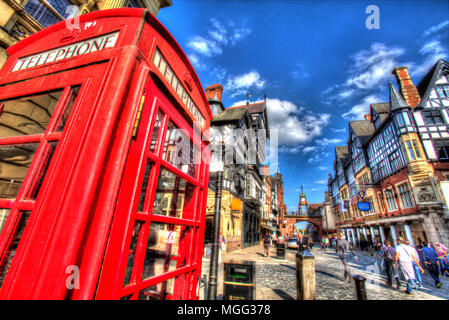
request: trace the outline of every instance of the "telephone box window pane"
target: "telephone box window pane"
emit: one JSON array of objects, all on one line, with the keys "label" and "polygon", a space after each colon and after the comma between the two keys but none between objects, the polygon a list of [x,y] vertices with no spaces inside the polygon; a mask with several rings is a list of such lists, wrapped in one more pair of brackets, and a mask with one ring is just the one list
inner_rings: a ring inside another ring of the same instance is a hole
[{"label": "telephone box window pane", "polygon": [[193,177],[195,176],[197,158],[199,154],[199,150],[191,141],[185,133],[170,121],[167,130],[166,138],[164,146],[163,159],[185,173]]},{"label": "telephone box window pane", "polygon": [[44,133],[57,104],[63,90],[61,90],[51,93],[5,101],[0,115],[0,138],[38,134]]},{"label": "telephone box window pane", "polygon": [[146,167],[144,177],[142,184],[139,201],[138,210],[138,211],[142,212],[144,209],[144,205],[146,194],[148,183],[149,176],[151,171],[152,165],[150,161],[148,161]]},{"label": "telephone box window pane", "polygon": [[42,165],[42,169],[39,173],[36,178],[36,180],[38,179],[39,181],[36,187],[34,192],[32,192],[31,199],[36,200],[45,177],[52,159],[55,150],[57,146],[57,142],[50,142],[47,149],[43,159],[44,164]]},{"label": "telephone box window pane", "polygon": [[138,298],[138,300],[165,300],[167,295],[172,295],[174,291],[175,278],[171,278],[166,281],[159,283],[144,289],[140,291]]},{"label": "telephone box window pane", "polygon": [[70,95],[62,113],[59,120],[58,121],[55,131],[58,132],[64,131],[63,130],[66,124],[76,98],[80,88],[78,85],[78,87],[72,88]]},{"label": "telephone box window pane", "polygon": [[16,229],[16,231],[11,244],[7,251],[7,253],[5,257],[4,262],[2,266],[0,266],[0,286],[2,285],[8,271],[10,267],[21,238],[25,227],[28,221],[29,216],[31,211],[19,211],[19,224]]},{"label": "telephone box window pane", "polygon": [[19,191],[38,147],[39,143],[33,143],[29,144],[14,145],[4,146],[0,146],[0,198],[11,199],[15,199]]},{"label": "telephone box window pane", "polygon": [[0,235],[2,230],[5,224],[8,217],[11,209],[1,208],[0,209]]},{"label": "telephone box window pane", "polygon": [[137,243],[140,231],[143,224],[143,222],[141,221],[136,221],[134,227],[130,246],[127,265],[126,270],[123,286],[125,286],[129,284],[131,280],[132,272],[134,264],[134,260],[136,251]]},{"label": "telephone box window pane", "polygon": [[164,117],[164,113],[163,113],[160,111],[158,111],[158,112],[155,124],[153,131],[152,139],[150,147],[150,151],[153,152],[156,150],[158,139],[160,129],[163,117]]},{"label": "telephone box window pane", "polygon": [[183,179],[177,176],[164,168],[161,168],[158,180],[156,194],[153,207],[153,214],[173,217],[182,218],[187,218],[193,210],[193,196],[195,187]]},{"label": "telephone box window pane", "polygon": [[152,222],[150,226],[149,235],[145,253],[142,277],[143,280],[164,274],[185,266],[187,262],[187,255],[189,254],[190,248],[191,227],[187,226],[168,224],[156,222]]}]

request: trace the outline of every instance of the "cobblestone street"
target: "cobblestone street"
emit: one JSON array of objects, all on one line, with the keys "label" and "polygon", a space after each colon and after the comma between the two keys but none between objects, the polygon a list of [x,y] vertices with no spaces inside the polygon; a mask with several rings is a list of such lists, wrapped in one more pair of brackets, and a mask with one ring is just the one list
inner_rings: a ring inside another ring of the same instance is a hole
[{"label": "cobblestone street", "polygon": [[[276,250],[272,248],[269,257],[263,256],[263,246],[257,246],[223,254],[222,260],[239,259],[256,261],[256,300],[289,300],[296,299],[296,273],[295,250],[287,249],[285,259],[276,259]],[[402,283],[402,287],[398,290],[385,285],[386,276],[383,271],[379,273],[378,262],[376,258],[370,256],[368,252],[356,251],[360,260],[351,262],[352,273],[362,275],[367,278],[366,289],[369,300],[449,300],[449,277],[439,277],[444,284],[441,289],[436,289],[431,278],[426,272],[424,276],[424,287],[418,291],[414,289],[414,295],[405,294],[405,283]],[[333,249],[322,251],[316,245],[311,252],[315,257],[316,283],[316,300],[356,300],[356,295],[353,281],[349,283],[343,280],[343,267]],[[204,258],[202,271],[203,279],[201,290],[200,299],[204,301],[206,294],[206,285],[209,274],[210,259]],[[223,262],[219,265],[218,284],[218,299],[223,299]]]}]

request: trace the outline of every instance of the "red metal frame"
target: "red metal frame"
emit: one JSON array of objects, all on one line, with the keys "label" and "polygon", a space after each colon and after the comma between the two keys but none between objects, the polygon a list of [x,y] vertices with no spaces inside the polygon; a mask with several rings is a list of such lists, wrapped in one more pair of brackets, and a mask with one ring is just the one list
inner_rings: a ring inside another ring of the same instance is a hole
[{"label": "red metal frame", "polygon": [[[131,295],[131,299],[137,299],[141,290],[176,277],[173,294],[163,297],[167,299],[198,299],[197,285],[201,270],[210,151],[207,146],[207,133],[212,116],[203,90],[194,70],[179,46],[169,33],[148,11],[141,9],[116,9],[80,15],[80,30],[73,32],[65,27],[65,22],[58,23],[20,42],[7,50],[10,56],[0,73],[0,101],[56,90],[63,90],[49,124],[43,134],[14,137],[0,137],[0,146],[33,142],[39,145],[16,199],[0,199],[0,208],[11,208],[7,221],[0,233],[0,266],[4,262],[21,218],[21,210],[31,211],[18,246],[0,289],[0,299],[119,299]],[[179,245],[176,269],[142,280],[141,275],[151,222],[180,225],[180,229],[191,228]],[[151,214],[161,167],[194,186],[193,197],[182,218]],[[119,35],[113,47],[18,71],[11,71],[19,59],[118,31]],[[201,159],[193,178],[161,158],[169,119],[199,148]],[[194,127],[195,118],[179,96],[151,61],[156,48],[160,51],[205,119],[203,128]],[[134,266],[130,284],[123,287],[133,229],[135,221],[142,221],[143,227],[140,232],[135,252]],[[52,132],[75,85],[80,87],[63,132]],[[25,197],[34,189],[48,157],[48,144],[51,140],[58,143],[35,201]],[[138,211],[138,204],[147,160],[153,163],[148,183],[143,211]],[[158,147],[153,154],[149,149],[158,110],[164,111],[165,117],[159,130]],[[72,288],[67,287],[68,269],[71,265],[79,268],[79,286]],[[134,124],[138,124],[137,135],[133,135]]]}]

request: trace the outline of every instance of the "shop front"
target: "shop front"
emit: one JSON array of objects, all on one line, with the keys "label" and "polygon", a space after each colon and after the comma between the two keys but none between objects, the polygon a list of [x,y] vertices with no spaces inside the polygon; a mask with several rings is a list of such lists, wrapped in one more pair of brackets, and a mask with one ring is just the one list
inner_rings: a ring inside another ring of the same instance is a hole
[{"label": "shop front", "polygon": [[78,26],[67,28],[64,21],[38,32],[8,49],[9,58],[0,72],[0,211],[0,299],[197,299],[202,258],[210,152],[207,146],[207,136],[211,115],[203,89],[189,61],[169,32],[145,9],[114,9],[81,15]]}]

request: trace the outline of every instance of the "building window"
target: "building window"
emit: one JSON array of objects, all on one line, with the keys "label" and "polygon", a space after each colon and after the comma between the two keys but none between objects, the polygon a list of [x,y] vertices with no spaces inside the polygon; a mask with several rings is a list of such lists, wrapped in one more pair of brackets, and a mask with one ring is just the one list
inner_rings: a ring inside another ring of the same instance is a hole
[{"label": "building window", "polygon": [[140,1],[136,0],[130,0],[128,6],[128,7],[133,8],[145,8],[141,5]]},{"label": "building window", "polygon": [[430,110],[428,111],[423,111],[424,120],[426,124],[430,125],[439,124],[444,124],[444,121],[439,110]]},{"label": "building window", "polygon": [[413,207],[413,202],[412,197],[408,183],[406,183],[398,186],[399,192],[402,202],[404,208],[408,208]]},{"label": "building window", "polygon": [[449,97],[449,85],[446,85],[442,86],[438,86],[437,85],[436,90],[438,97],[443,99]]},{"label": "building window", "polygon": [[394,172],[400,169],[403,165],[400,155],[400,154],[398,150],[394,151],[389,157],[389,161],[391,166],[392,171]]},{"label": "building window", "polygon": [[389,211],[393,211],[397,210],[396,202],[395,199],[393,191],[390,189],[386,189],[385,192],[385,198],[386,198],[389,210]]},{"label": "building window", "polygon": [[434,140],[433,143],[435,150],[438,155],[439,160],[449,160],[449,140]]},{"label": "building window", "polygon": [[413,161],[414,160],[422,158],[419,146],[416,140],[412,139],[413,140],[407,140],[405,141],[406,151],[405,153],[408,154],[409,159]]},{"label": "building window", "polygon": [[69,17],[70,12],[66,11],[67,7],[73,5],[70,1],[64,0],[48,0],[44,1],[36,0],[29,0],[24,7],[24,10],[29,14],[43,26],[47,27]]}]

